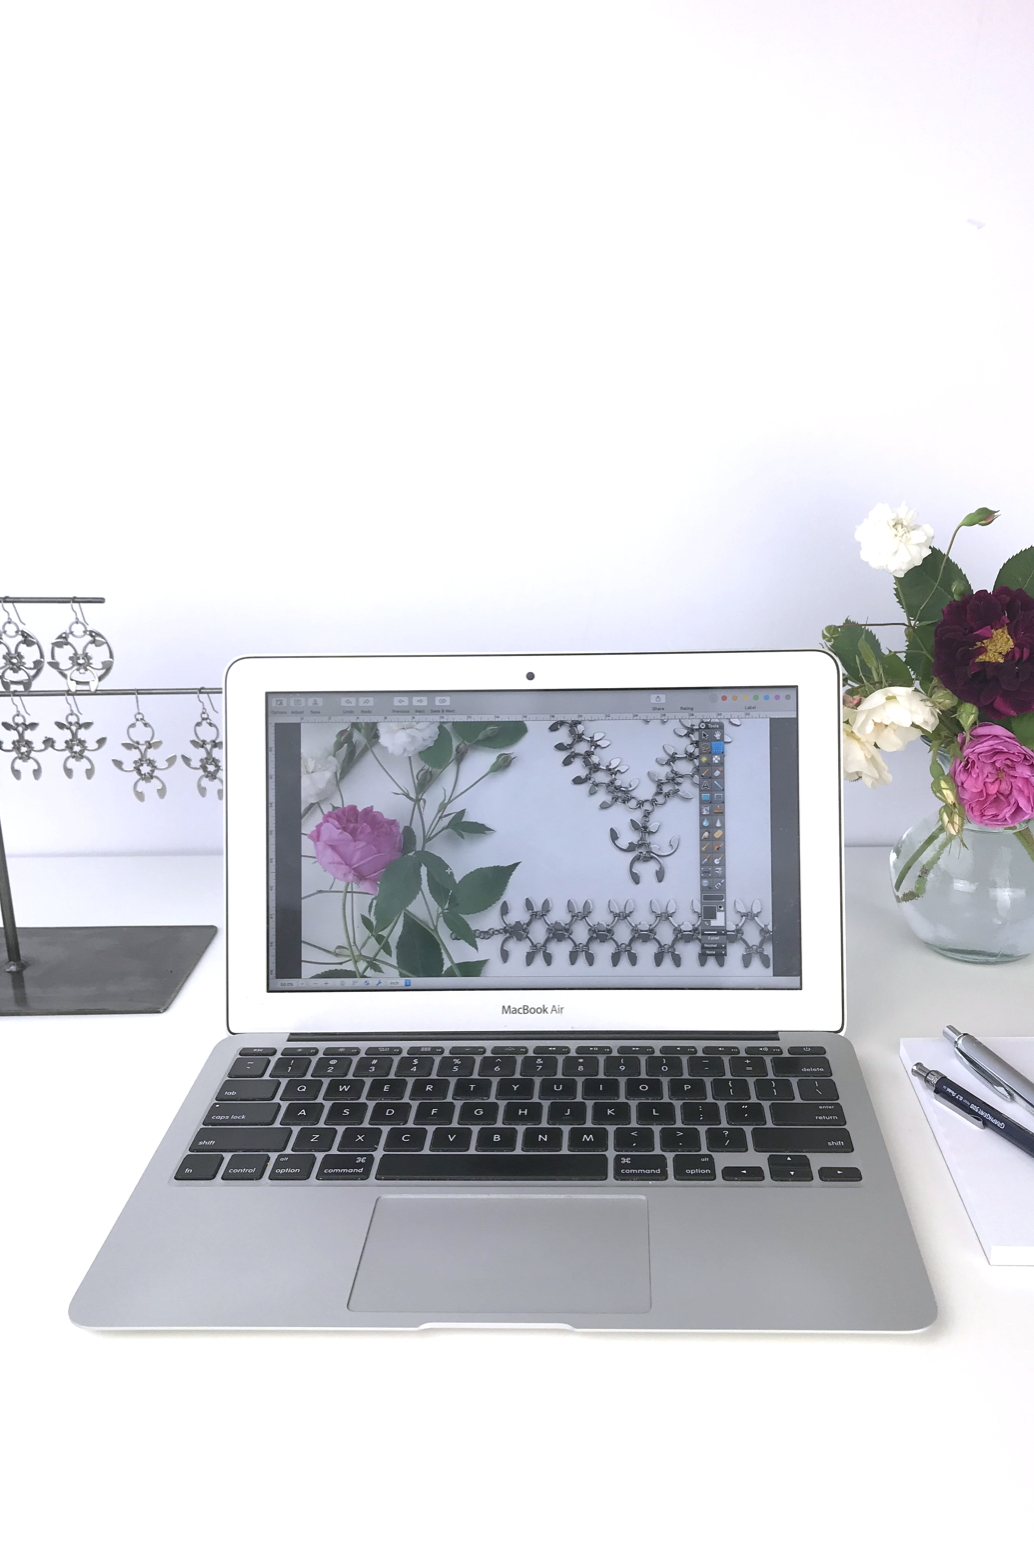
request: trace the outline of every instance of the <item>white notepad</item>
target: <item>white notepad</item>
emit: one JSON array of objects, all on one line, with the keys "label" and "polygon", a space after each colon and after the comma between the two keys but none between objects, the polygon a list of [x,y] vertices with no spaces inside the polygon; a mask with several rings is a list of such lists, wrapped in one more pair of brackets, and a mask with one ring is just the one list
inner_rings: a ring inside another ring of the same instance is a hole
[{"label": "white notepad", "polygon": [[[1026,1128],[1034,1130],[1034,1115],[1020,1103],[1000,1098],[959,1058],[946,1038],[902,1039],[899,1052],[987,1258],[992,1265],[1034,1265],[1034,1159],[985,1130],[979,1129],[935,1097],[933,1091],[911,1074],[911,1066],[917,1062],[941,1072]],[[981,1040],[1021,1073],[1034,1077],[1034,1037],[1013,1037]]]}]

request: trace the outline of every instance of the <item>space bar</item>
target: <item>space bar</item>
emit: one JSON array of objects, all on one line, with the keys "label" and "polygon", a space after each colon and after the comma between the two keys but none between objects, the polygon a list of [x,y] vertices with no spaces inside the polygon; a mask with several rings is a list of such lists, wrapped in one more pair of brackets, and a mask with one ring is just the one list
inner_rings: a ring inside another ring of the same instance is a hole
[{"label": "space bar", "polygon": [[424,1153],[419,1155],[389,1154],[382,1156],[376,1172],[377,1179],[391,1181],[463,1181],[481,1180],[498,1182],[541,1181],[598,1181],[607,1179],[608,1160],[605,1155],[550,1155],[507,1154],[499,1155],[465,1154],[456,1155]]}]

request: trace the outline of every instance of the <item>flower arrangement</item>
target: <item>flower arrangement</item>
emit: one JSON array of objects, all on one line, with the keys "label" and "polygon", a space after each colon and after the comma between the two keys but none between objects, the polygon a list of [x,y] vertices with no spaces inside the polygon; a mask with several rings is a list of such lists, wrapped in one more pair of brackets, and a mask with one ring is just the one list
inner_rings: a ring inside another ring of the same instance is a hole
[{"label": "flower arrangement", "polygon": [[[502,773],[516,758],[509,750],[526,735],[525,722],[412,724],[356,722],[340,730],[326,755],[302,758],[301,784],[303,836],[311,842],[315,861],[334,881],[314,892],[339,895],[343,941],[331,947],[308,943],[341,964],[318,972],[314,978],[355,978],[387,974],[428,977],[480,977],[487,959],[463,957],[461,946],[477,950],[478,941],[469,920],[500,900],[518,863],[477,867],[459,876],[434,846],[444,840],[467,843],[493,831],[469,816],[459,801],[484,779]],[[407,804],[404,824],[373,807],[345,803],[340,782],[364,755],[380,766],[396,798]],[[314,808],[320,812],[314,828],[303,830]],[[335,790],[342,806],[325,807]]]},{"label": "flower arrangement", "polygon": [[[843,740],[845,778],[875,786],[890,783],[891,775],[883,756],[922,736],[930,748],[931,788],[940,802],[940,824],[903,864],[894,882],[901,900],[919,897],[934,865],[952,839],[963,843],[966,823],[1011,831],[1034,859],[1034,700],[1034,546],[1020,551],[1004,563],[991,590],[975,590],[950,553],[962,528],[990,526],[1000,513],[983,506],[960,520],[943,552],[933,545],[934,530],[903,504],[895,510],[878,504],[856,530],[863,561],[894,576],[894,594],[905,618],[871,627],[851,620],[823,630],[823,642],[838,658],[844,675]],[[884,651],[872,629],[904,626],[904,649]],[[912,868],[932,845],[933,849],[906,894],[900,892]]]}]

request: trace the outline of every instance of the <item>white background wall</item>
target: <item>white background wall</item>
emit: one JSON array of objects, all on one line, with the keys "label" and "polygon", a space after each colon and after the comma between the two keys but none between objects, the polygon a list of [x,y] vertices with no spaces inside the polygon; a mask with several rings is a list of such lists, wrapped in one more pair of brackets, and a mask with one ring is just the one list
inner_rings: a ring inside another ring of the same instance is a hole
[{"label": "white background wall", "polygon": [[[965,534],[957,557],[987,586],[1003,556],[1034,538],[1030,433],[1034,9],[1022,0],[402,0],[35,2],[6,9],[0,53],[0,137],[3,143],[2,592],[102,592],[119,683],[217,683],[229,658],[251,652],[778,647],[816,644],[822,625],[846,615],[892,618],[888,579],[859,562],[852,529],[875,501],[907,499],[944,539],[957,518],[980,503],[1003,508],[997,527]],[[0,769],[0,808],[12,852],[209,850],[220,845],[220,813],[179,768],[167,801],[133,802],[109,749],[91,787],[50,767],[37,787]],[[922,757],[896,756],[891,791],[848,790],[849,839],[891,841],[926,803]],[[184,748],[187,706],[151,701],[168,752]],[[113,745],[132,706],[95,713]],[[63,624],[56,612],[24,610],[28,622]]]}]

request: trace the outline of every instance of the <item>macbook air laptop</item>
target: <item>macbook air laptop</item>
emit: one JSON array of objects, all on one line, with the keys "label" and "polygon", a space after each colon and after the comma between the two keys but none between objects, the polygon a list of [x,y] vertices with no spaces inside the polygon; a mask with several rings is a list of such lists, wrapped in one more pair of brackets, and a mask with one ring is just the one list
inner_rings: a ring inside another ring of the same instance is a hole
[{"label": "macbook air laptop", "polygon": [[552,1326],[594,1330],[911,1331],[931,1324],[936,1307],[855,1055],[845,1036],[840,769],[840,685],[836,661],[824,652],[240,659],[226,676],[228,1025],[70,1305],[74,1322],[93,1329],[418,1328],[432,1326]]}]

